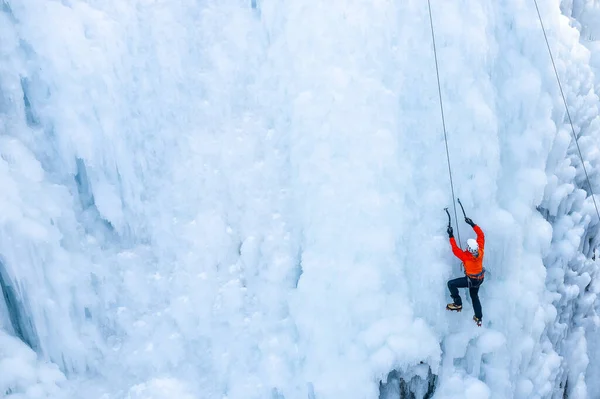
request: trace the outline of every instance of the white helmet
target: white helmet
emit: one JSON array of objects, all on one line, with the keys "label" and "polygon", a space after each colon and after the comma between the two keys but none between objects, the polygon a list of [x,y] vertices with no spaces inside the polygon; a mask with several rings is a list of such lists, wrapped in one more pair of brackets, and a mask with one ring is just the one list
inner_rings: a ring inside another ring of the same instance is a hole
[{"label": "white helmet", "polygon": [[467,242],[467,250],[471,253],[476,256],[478,255],[478,245],[476,240],[474,239],[468,239]]}]

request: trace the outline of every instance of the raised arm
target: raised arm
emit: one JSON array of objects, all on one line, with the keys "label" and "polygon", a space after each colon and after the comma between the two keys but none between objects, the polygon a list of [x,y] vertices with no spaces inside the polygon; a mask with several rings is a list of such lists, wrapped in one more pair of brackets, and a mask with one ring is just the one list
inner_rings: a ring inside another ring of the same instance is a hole
[{"label": "raised arm", "polygon": [[476,240],[479,247],[479,248],[483,250],[484,249],[485,241],[485,237],[483,232],[479,226],[474,224],[473,229],[477,235],[477,239]]},{"label": "raised arm", "polygon": [[457,245],[455,240],[454,237],[450,237],[450,242],[452,249],[453,254],[457,257],[462,261],[464,262],[466,258],[464,251],[460,249]]},{"label": "raised arm", "polygon": [[474,223],[472,219],[465,217],[465,222],[471,226],[475,232],[477,236],[476,240],[479,248],[483,250],[484,249],[485,239],[484,234],[480,227]]}]

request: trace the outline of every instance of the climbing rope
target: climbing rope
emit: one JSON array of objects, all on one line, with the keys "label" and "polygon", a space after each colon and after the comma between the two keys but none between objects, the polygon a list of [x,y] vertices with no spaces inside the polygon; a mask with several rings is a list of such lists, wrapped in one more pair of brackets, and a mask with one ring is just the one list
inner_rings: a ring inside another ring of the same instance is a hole
[{"label": "climbing rope", "polygon": [[438,63],[434,29],[434,24],[433,26],[431,7],[430,0],[428,0],[429,15],[432,38],[434,55],[436,71],[438,91],[440,107],[445,144],[450,181],[456,226],[458,239],[459,241],[459,246],[462,247],[460,236],[459,225],[458,221],[454,189],[451,165],[448,146],[447,132],[445,122],[444,112],[439,73],[439,68]]},{"label": "climbing rope", "polygon": [[575,131],[573,123],[568,107],[566,99],[555,63],[549,43],[544,25],[541,16],[538,5],[537,0],[534,0],[535,5],[541,28],[543,33],[550,57],[555,74],[566,111],[571,128],[572,134],[574,138],[578,152],[586,178],[592,198],[597,215],[600,222],[600,213],[598,209],[592,187],[582,155],[582,154]]}]

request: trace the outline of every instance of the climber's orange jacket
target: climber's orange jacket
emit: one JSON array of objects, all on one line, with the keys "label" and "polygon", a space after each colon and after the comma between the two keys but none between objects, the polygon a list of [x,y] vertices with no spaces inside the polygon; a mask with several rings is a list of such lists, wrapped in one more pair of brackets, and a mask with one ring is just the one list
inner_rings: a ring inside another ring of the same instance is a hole
[{"label": "climber's orange jacket", "polygon": [[482,278],[484,250],[485,238],[483,232],[479,226],[475,225],[473,228],[477,236],[476,240],[479,248],[478,251],[478,256],[476,257],[468,251],[464,251],[458,247],[453,236],[450,238],[450,242],[454,255],[462,261],[464,265],[466,275],[473,278]]}]

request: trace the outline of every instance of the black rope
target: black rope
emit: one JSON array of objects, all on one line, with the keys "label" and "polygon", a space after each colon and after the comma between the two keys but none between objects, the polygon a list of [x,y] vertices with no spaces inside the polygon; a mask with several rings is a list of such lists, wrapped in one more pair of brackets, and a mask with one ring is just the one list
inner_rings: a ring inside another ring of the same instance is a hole
[{"label": "black rope", "polygon": [[432,20],[432,16],[430,0],[428,0],[429,14],[434,54],[436,71],[438,91],[440,106],[441,115],[443,127],[446,151],[450,180],[455,218],[458,239],[459,241],[459,246],[462,247],[460,236],[459,226],[458,222],[456,205],[453,182],[451,166],[448,145],[447,134],[443,106],[443,102],[442,98],[438,63],[436,46],[433,22]]},{"label": "black rope", "polygon": [[582,155],[582,154],[575,131],[573,123],[568,107],[565,95],[564,94],[562,86],[549,43],[544,25],[541,16],[538,5],[537,0],[534,0],[535,5],[537,13],[542,30],[547,46],[550,57],[555,74],[566,111],[569,121],[578,152],[590,191],[597,215],[600,223],[600,213],[598,209],[592,187]]}]

